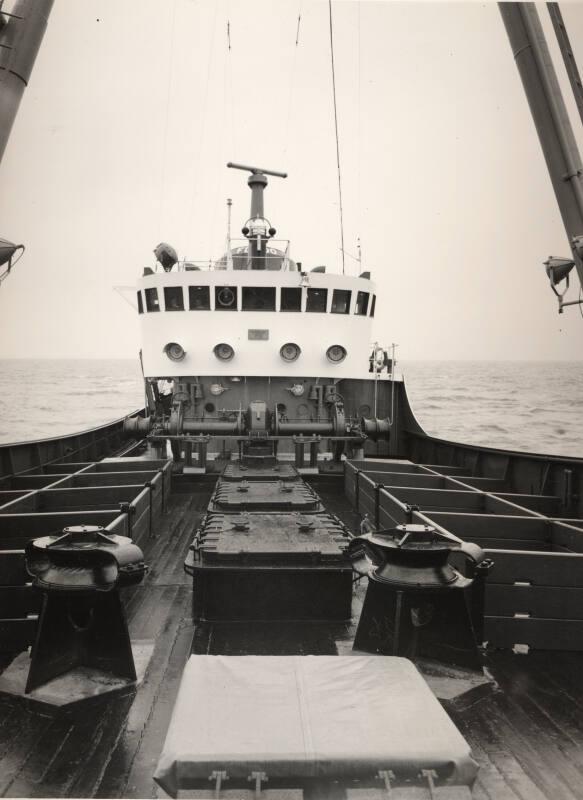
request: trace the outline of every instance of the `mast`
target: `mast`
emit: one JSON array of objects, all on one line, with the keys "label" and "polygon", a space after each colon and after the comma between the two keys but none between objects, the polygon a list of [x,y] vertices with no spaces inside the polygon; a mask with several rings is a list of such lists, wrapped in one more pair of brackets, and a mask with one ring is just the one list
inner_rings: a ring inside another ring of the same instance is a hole
[{"label": "mast", "polygon": [[[499,8],[511,45],[539,138],[573,256],[573,261],[583,287],[583,169],[578,149],[537,11],[534,3],[501,2]],[[547,268],[552,286],[560,278],[553,275],[551,263],[547,262]]]},{"label": "mast", "polygon": [[28,83],[37,54],[44,35],[54,0],[16,0],[10,12],[2,11],[3,3],[0,2],[0,162],[2,159],[24,90]]},{"label": "mast", "polygon": [[242,232],[249,241],[249,263],[251,269],[266,269],[266,248],[268,240],[275,235],[276,230],[270,226],[264,215],[264,190],[268,183],[267,175],[286,178],[288,173],[264,169],[257,167],[228,162],[226,167],[248,171],[252,174],[248,177],[248,184],[251,190],[251,200],[250,217]]}]

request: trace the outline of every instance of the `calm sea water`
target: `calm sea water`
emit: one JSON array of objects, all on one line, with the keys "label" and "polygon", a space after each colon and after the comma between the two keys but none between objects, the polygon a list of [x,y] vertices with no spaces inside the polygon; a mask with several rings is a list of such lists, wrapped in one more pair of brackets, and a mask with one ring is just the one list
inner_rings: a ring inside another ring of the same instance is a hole
[{"label": "calm sea water", "polygon": [[[412,407],[419,422],[428,433],[444,438],[490,446],[583,457],[583,362],[432,362],[401,362]],[[75,432],[114,420],[143,405],[143,388],[139,362],[134,360],[4,360],[0,362],[0,443],[29,440]]]}]

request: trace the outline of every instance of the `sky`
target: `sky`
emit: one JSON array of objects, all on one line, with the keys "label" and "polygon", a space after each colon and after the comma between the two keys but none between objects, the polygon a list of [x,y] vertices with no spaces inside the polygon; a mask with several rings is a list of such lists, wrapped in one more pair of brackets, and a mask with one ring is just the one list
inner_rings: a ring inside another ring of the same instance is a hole
[{"label": "sky", "polygon": [[[0,237],[27,244],[26,254],[0,289],[0,358],[132,358],[139,350],[138,314],[114,287],[132,287],[161,239],[192,261],[220,257],[226,237],[226,198],[233,198],[233,228],[236,232],[248,217],[249,195],[245,174],[225,167],[230,160],[288,172],[288,179],[271,178],[266,193],[266,214],[304,268],[325,264],[329,272],[342,270],[328,6],[323,0],[248,0],[57,0],[0,169]],[[342,184],[346,272],[356,276],[358,240],[362,248],[362,269],[370,269],[378,291],[374,336],[381,344],[397,343],[402,359],[582,359],[583,319],[575,306],[559,316],[542,264],[549,255],[569,255],[569,248],[533,124],[498,9],[492,3],[333,2],[334,47]],[[545,8],[538,5],[581,149],[583,135]],[[583,4],[561,5],[579,64],[583,69]]]}]

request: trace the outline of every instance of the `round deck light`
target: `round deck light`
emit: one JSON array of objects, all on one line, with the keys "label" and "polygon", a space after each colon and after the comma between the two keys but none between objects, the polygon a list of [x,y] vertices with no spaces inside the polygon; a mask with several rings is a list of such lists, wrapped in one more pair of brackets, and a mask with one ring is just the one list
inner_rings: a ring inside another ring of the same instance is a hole
[{"label": "round deck light", "polygon": [[215,355],[219,360],[226,361],[230,361],[234,356],[234,350],[229,344],[225,343],[220,343],[215,346],[213,351]]},{"label": "round deck light", "polygon": [[165,345],[163,350],[168,357],[170,359],[174,361],[180,361],[184,359],[186,352],[183,347],[179,344],[175,342],[170,342]]},{"label": "round deck light", "polygon": [[339,345],[332,345],[327,349],[326,354],[327,359],[334,364],[342,362],[345,358],[347,354],[346,350],[343,346]]},{"label": "round deck light", "polygon": [[292,362],[298,359],[301,353],[301,348],[295,343],[290,342],[283,345],[280,350],[280,355],[284,361],[288,362]]}]

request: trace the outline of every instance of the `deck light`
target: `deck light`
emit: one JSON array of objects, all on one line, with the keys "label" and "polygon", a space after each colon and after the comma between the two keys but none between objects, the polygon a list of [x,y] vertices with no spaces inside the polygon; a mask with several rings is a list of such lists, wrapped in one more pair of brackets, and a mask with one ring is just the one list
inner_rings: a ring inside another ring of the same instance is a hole
[{"label": "deck light", "polygon": [[162,266],[165,272],[171,271],[178,261],[178,256],[175,249],[170,245],[164,242],[159,243],[153,251],[155,253],[156,259]]},{"label": "deck light", "polygon": [[297,344],[289,342],[283,345],[280,350],[280,354],[283,360],[287,362],[292,362],[298,359],[298,358],[301,353],[301,348]]},{"label": "deck light", "polygon": [[230,361],[234,356],[234,350],[229,344],[225,343],[218,343],[214,348],[213,352],[217,358],[223,361]]},{"label": "deck light", "polygon": [[342,362],[345,358],[347,354],[346,350],[343,346],[339,345],[333,345],[328,348],[326,352],[326,356],[329,361],[333,363],[338,363]]},{"label": "deck light", "polygon": [[186,352],[183,347],[179,344],[175,342],[168,342],[163,349],[166,354],[168,358],[174,361],[180,361],[184,359]]},{"label": "deck light", "polygon": [[553,257],[550,257],[544,264],[552,287],[554,287],[564,279],[568,279],[569,274],[575,265],[574,261],[570,259]]},{"label": "deck light", "polygon": [[[559,305],[559,313],[563,313],[563,307],[569,305],[576,304],[580,301],[568,302],[564,302],[563,299],[569,287],[569,274],[575,265],[575,261],[565,258],[550,256],[544,264],[551,288],[558,299]],[[561,292],[556,287],[564,280],[565,282]]]}]

